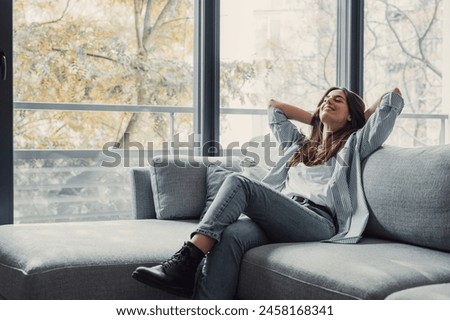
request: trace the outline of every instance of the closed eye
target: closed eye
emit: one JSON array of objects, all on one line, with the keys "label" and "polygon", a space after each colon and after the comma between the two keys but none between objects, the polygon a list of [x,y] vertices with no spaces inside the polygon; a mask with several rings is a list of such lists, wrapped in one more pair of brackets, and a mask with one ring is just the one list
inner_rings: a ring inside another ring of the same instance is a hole
[{"label": "closed eye", "polygon": [[339,96],[326,96],[325,98],[324,96],[323,102],[327,102],[330,98],[331,99],[338,103],[342,103],[346,101],[345,100],[343,97]]}]

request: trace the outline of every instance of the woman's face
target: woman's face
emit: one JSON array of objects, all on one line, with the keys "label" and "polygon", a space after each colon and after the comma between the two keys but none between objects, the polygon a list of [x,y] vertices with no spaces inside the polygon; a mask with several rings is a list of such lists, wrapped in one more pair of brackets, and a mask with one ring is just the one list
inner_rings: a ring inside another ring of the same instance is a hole
[{"label": "woman's face", "polygon": [[321,122],[328,127],[328,131],[334,132],[344,127],[348,121],[351,121],[351,117],[346,97],[342,90],[337,89],[330,92],[325,96],[323,101],[319,108],[319,117]]}]

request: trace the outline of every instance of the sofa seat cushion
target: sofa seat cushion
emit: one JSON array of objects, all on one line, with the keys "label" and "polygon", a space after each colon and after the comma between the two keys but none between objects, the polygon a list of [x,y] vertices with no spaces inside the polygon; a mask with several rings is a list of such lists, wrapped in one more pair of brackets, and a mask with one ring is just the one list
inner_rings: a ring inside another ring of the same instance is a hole
[{"label": "sofa seat cushion", "polygon": [[390,295],[385,299],[392,300],[450,300],[450,283],[445,283],[443,284],[439,284],[423,286],[403,290]]},{"label": "sofa seat cushion", "polygon": [[131,220],[126,221],[91,222],[50,224],[16,225],[0,226],[0,296],[9,299],[144,299],[175,298],[163,292],[144,285],[132,279],[131,274],[136,267],[142,265],[155,265],[168,258],[179,249],[195,227],[196,221]]},{"label": "sofa seat cushion", "polygon": [[238,298],[246,299],[384,299],[391,293],[408,288],[424,285],[446,282],[450,282],[450,254],[443,252],[410,245],[366,238],[356,245],[321,243],[272,244],[255,248],[246,253],[242,262],[238,293]]}]

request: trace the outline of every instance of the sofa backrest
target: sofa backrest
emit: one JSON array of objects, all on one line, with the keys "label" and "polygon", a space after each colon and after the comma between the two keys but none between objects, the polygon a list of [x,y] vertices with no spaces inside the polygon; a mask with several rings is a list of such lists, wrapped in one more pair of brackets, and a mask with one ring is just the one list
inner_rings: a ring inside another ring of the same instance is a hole
[{"label": "sofa backrest", "polygon": [[[446,251],[450,253],[450,145],[416,148],[404,148],[388,146],[384,146],[367,158],[363,165],[363,185],[370,212],[368,224],[365,232],[366,236],[378,237]],[[132,169],[133,197],[133,208],[136,218],[141,219],[157,218],[152,191],[150,168]],[[189,181],[181,182],[177,187],[184,188],[192,187]],[[206,172],[206,166],[203,158],[199,157],[194,162],[199,161]],[[234,160],[231,166],[236,167]],[[218,159],[212,158],[211,163]],[[234,171],[240,171],[237,167]]]},{"label": "sofa backrest", "polygon": [[371,212],[365,234],[450,252],[450,145],[413,148],[404,148],[388,146],[381,148],[374,153],[365,161],[363,169],[363,182],[366,198]]}]

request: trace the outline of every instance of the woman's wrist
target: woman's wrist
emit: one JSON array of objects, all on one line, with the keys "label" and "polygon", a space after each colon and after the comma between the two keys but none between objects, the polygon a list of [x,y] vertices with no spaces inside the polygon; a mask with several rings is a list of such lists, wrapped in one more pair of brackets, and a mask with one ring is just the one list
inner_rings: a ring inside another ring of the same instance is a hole
[{"label": "woman's wrist", "polygon": [[283,104],[283,103],[280,102],[276,100],[272,99],[269,102],[269,106],[267,107],[277,108],[281,109],[281,108]]}]

